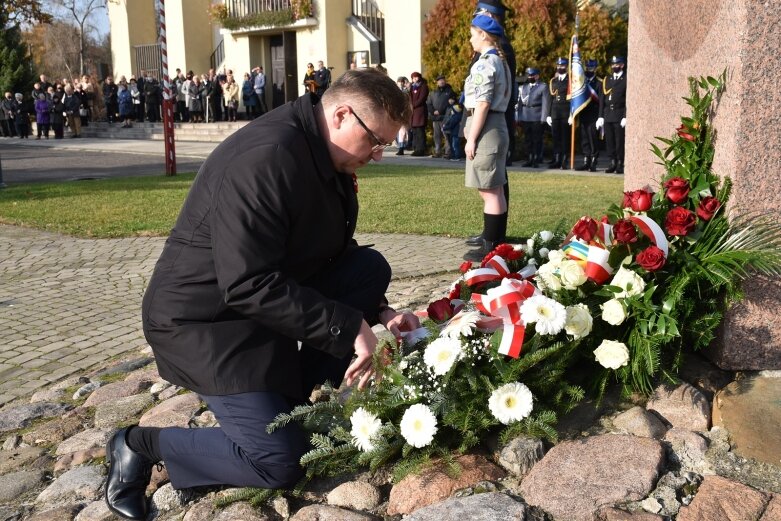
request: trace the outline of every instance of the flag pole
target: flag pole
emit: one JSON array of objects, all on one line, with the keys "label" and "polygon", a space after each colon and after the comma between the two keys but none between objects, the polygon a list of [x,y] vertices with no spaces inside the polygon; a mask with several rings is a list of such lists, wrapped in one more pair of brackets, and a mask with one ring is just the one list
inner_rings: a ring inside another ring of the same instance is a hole
[{"label": "flag pole", "polygon": [[[577,124],[577,114],[572,117],[571,132],[570,166],[570,170],[574,169],[575,141],[575,131]],[[569,80],[571,87],[572,81],[573,55],[572,42],[571,43],[569,65],[570,69]],[[579,30],[579,9],[576,1],[575,35],[577,37]]]}]

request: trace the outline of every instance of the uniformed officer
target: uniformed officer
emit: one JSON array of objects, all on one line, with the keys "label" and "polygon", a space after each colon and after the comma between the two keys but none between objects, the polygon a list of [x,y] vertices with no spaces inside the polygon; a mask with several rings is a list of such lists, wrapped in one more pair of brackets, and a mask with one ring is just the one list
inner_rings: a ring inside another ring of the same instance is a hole
[{"label": "uniformed officer", "polygon": [[626,118],[626,90],[627,86],[626,75],[624,70],[625,64],[624,58],[620,56],[613,56],[611,60],[612,74],[607,76],[602,83],[603,91],[600,97],[600,104],[599,117],[596,122],[596,129],[604,126],[607,152],[610,159],[610,165],[605,173],[624,173],[624,149]]},{"label": "uniformed officer", "polygon": [[568,67],[568,59],[560,57],[556,63],[557,67],[555,75],[549,82],[550,105],[549,114],[546,120],[552,131],[553,143],[553,160],[548,164],[548,168],[555,168],[568,169],[567,158],[570,148],[570,130],[568,121],[570,114],[570,101],[568,97],[569,78],[567,73]]},{"label": "uniformed officer", "polygon": [[581,146],[584,157],[583,163],[574,168],[579,171],[587,170],[595,172],[599,153],[598,130],[595,124],[599,116],[599,101],[602,90],[602,79],[596,76],[597,61],[593,59],[588,59],[585,65],[586,87],[590,100],[589,104],[577,115],[580,121],[580,128]]},{"label": "uniformed officer", "polygon": [[538,168],[543,156],[543,123],[547,120],[549,100],[548,89],[544,83],[539,81],[540,70],[536,68],[528,67],[526,71],[527,82],[519,87],[519,99],[516,109],[516,119],[523,128],[525,145],[528,152],[528,160],[521,166],[526,167]]}]

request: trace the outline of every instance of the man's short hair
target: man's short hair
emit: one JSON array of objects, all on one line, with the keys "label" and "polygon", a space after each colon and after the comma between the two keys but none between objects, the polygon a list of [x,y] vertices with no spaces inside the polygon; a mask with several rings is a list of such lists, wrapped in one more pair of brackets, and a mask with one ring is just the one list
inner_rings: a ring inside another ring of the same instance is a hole
[{"label": "man's short hair", "polygon": [[406,126],[411,118],[411,106],[408,96],[400,90],[394,81],[382,72],[372,68],[359,69],[348,70],[332,83],[330,88],[323,93],[322,100],[324,104],[335,104],[346,103],[373,111],[382,110],[393,122]]}]

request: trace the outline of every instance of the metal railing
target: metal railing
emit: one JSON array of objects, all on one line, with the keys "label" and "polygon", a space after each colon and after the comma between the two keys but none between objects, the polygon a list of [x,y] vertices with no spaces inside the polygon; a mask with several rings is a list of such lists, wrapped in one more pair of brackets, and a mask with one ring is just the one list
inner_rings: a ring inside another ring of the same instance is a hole
[{"label": "metal railing", "polygon": [[225,59],[224,40],[221,40],[215,49],[212,53],[210,57],[210,67],[216,71]]},{"label": "metal railing", "polygon": [[226,0],[225,4],[228,12],[228,17],[241,17],[266,12],[281,11],[291,9],[291,0]]},{"label": "metal railing", "polygon": [[384,40],[384,16],[377,5],[373,0],[353,0],[352,5],[353,15],[361,21],[366,28],[372,32],[376,36],[378,40]]},{"label": "metal railing", "polygon": [[162,57],[160,44],[148,44],[135,46],[134,47],[136,58],[136,74],[140,74],[140,71],[143,70],[149,73],[159,81],[162,80],[160,73],[162,66]]}]

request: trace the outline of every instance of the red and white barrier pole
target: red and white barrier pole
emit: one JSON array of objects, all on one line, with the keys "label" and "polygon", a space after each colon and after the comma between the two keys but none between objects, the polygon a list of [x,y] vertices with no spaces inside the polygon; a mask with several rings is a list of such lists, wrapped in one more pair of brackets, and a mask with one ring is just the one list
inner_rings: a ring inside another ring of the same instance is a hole
[{"label": "red and white barrier pole", "polygon": [[165,11],[165,0],[160,0],[160,41],[162,60],[163,92],[163,116],[165,148],[165,168],[167,177],[176,175],[176,162],[174,132],[174,105],[176,98],[176,94],[172,94],[168,68]]}]

